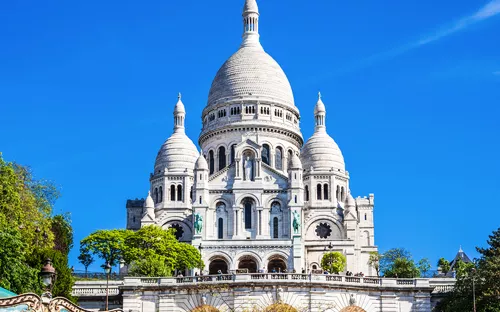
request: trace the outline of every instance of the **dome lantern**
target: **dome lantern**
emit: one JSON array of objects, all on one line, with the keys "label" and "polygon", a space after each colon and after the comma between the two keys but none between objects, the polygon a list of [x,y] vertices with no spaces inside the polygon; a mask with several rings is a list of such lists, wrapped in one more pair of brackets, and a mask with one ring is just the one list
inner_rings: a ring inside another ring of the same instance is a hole
[{"label": "dome lantern", "polygon": [[157,155],[155,166],[154,174],[158,174],[163,173],[166,168],[170,172],[185,172],[186,170],[191,171],[194,169],[195,163],[199,155],[197,148],[185,133],[185,121],[186,111],[181,99],[181,95],[179,92],[178,99],[173,112],[174,118],[174,129],[173,133],[164,143],[161,147]]},{"label": "dome lantern", "polygon": [[243,24],[244,28],[243,37],[242,47],[247,46],[255,46],[260,47],[259,36],[259,12],[256,0],[246,0],[243,10]]},{"label": "dome lantern", "polygon": [[327,171],[334,170],[344,173],[345,169],[344,158],[336,142],[330,137],[326,131],[326,110],[325,105],[322,100],[321,94],[319,93],[314,112],[316,125],[314,133],[305,144],[300,155],[303,167],[307,170],[314,168],[314,170]]}]

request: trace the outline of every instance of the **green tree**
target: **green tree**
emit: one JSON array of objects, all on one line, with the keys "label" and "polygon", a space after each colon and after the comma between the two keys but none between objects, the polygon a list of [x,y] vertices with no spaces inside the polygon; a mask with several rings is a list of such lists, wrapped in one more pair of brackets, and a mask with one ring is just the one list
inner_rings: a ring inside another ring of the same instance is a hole
[{"label": "green tree", "polygon": [[395,263],[396,259],[411,259],[412,257],[410,252],[403,248],[394,248],[387,251],[381,255],[380,260],[380,271],[385,277],[385,272],[393,267],[394,263]]},{"label": "green tree", "polygon": [[338,252],[328,252],[323,255],[321,262],[321,265],[322,269],[329,272],[329,273],[333,273],[337,274],[342,271],[343,271],[346,265],[346,258],[342,253]]},{"label": "green tree", "polygon": [[26,262],[27,250],[28,250],[27,245],[23,242],[22,237],[18,230],[14,228],[10,228],[0,227],[0,286],[19,294],[29,292],[40,292],[40,285],[38,279],[38,270],[29,266]]},{"label": "green tree", "polygon": [[78,257],[79,262],[85,267],[85,272],[86,276],[88,272],[88,268],[94,261],[94,260],[91,254],[89,254],[87,250],[82,250],[81,248],[80,253],[80,254]]},{"label": "green tree", "polygon": [[384,277],[396,278],[394,277],[401,278],[414,278],[420,276],[420,270],[416,267],[415,263],[412,259],[404,258],[396,258],[393,263],[391,267],[384,272]]},{"label": "green tree", "polygon": [[450,268],[450,262],[444,258],[440,258],[437,264],[440,269],[441,267],[441,271],[445,274],[447,274],[449,272]]},{"label": "green tree", "polygon": [[71,219],[69,213],[64,214],[56,215],[52,218],[51,230],[53,233],[55,238],[54,243],[54,249],[59,251],[66,255],[70,253],[69,252],[73,246],[73,230],[71,224]]},{"label": "green tree", "polygon": [[[27,167],[4,161],[0,152],[0,285],[17,293],[35,292],[40,293],[41,289],[38,274],[46,257],[50,257],[55,259],[54,263],[58,274],[58,278],[53,292],[57,295],[61,295],[71,298],[69,292],[72,285],[72,278],[68,267],[67,254],[72,245],[73,235],[69,216],[62,215],[52,217],[53,206],[59,195],[57,188],[49,181],[34,179],[31,170]],[[54,246],[54,237],[58,237],[56,242],[64,244],[57,247]]]},{"label": "green tree", "polygon": [[469,264],[458,264],[457,275],[457,281],[453,291],[436,307],[436,311],[441,312],[467,312],[472,311],[473,293],[473,289],[472,285],[474,280],[477,311],[482,312],[500,312],[500,227],[490,235],[487,242],[488,248],[476,248],[481,255],[480,259],[477,262],[476,266]]},{"label": "green tree", "polygon": [[420,260],[419,260],[417,264],[417,267],[421,273],[421,277],[427,277],[427,272],[429,272],[431,268],[431,266],[430,262],[428,258],[424,258]]},{"label": "green tree", "polygon": [[72,297],[71,292],[72,288],[74,284],[74,279],[71,270],[68,266],[68,257],[60,251],[55,249],[45,248],[47,249],[40,249],[34,252],[30,259],[28,261],[31,267],[37,268],[36,272],[39,272],[43,265],[45,260],[49,258],[52,262],[57,274],[55,283],[53,287],[52,292],[53,296],[61,296],[67,298],[72,301],[76,302],[76,299]]},{"label": "green tree", "polygon": [[5,162],[0,152],[0,195],[0,221],[4,226],[4,228],[16,228],[20,229],[21,238],[23,242],[30,246],[45,248],[46,247],[52,247],[54,237],[51,230],[51,221],[52,205],[59,195],[57,188],[50,182],[42,180],[35,180],[29,168],[10,162]]},{"label": "green tree", "polygon": [[129,274],[135,276],[141,276],[158,277],[169,276],[173,273],[171,267],[167,263],[166,257],[159,255],[151,254],[144,258],[138,259],[133,261],[130,265],[129,270]]},{"label": "green tree", "polygon": [[381,255],[376,251],[371,251],[369,255],[368,265],[374,268],[376,271],[377,276],[380,276],[380,261]]},{"label": "green tree", "polygon": [[199,251],[193,246],[189,244],[183,243],[177,243],[176,250],[176,269],[184,271],[182,270],[197,268],[204,268],[204,263],[202,259]]},{"label": "green tree", "polygon": [[124,243],[127,236],[132,232],[130,230],[114,229],[112,230],[98,230],[92,233],[80,242],[80,252],[86,254],[95,255],[104,260],[103,266],[107,262],[113,267],[117,265],[120,258],[122,258],[124,249]]}]

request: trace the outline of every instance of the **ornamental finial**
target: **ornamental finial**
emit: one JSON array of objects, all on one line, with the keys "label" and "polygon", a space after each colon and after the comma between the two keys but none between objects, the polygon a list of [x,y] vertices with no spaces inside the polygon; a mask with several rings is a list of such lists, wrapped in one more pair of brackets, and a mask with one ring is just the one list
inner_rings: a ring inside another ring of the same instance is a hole
[{"label": "ornamental finial", "polygon": [[318,93],[318,100],[321,100],[322,96],[320,90]]},{"label": "ornamental finial", "polygon": [[181,100],[182,96],[181,92],[179,92],[178,95],[178,100]]}]

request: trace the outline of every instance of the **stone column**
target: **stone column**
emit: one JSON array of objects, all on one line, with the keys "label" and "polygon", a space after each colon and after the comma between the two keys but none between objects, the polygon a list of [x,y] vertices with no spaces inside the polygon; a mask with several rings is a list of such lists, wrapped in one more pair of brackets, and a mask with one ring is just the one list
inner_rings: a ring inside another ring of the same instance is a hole
[{"label": "stone column", "polygon": [[398,309],[398,304],[396,298],[398,297],[393,293],[384,293],[380,295],[380,311],[389,312],[399,312]]}]

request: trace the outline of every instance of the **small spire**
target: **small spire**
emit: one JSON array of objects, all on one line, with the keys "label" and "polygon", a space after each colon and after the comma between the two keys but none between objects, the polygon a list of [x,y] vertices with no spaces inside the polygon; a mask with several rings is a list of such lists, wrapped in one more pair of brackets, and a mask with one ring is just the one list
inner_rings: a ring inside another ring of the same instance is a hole
[{"label": "small spire", "polygon": [[460,244],[459,253],[463,253],[462,247]]},{"label": "small spire", "polygon": [[181,92],[179,92],[178,95],[178,100],[181,100],[182,96]]},{"label": "small spire", "polygon": [[319,90],[318,95],[318,100],[321,100],[322,98],[321,92]]}]

